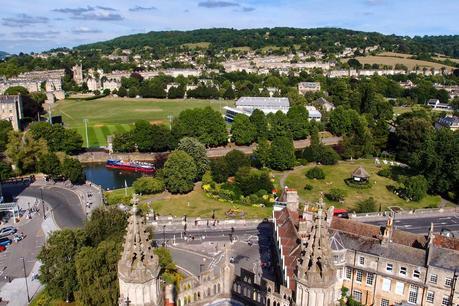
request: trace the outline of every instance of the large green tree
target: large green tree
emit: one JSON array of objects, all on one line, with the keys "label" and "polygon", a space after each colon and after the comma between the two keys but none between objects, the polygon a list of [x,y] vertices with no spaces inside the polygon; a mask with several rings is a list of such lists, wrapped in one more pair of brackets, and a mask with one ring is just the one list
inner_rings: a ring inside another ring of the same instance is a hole
[{"label": "large green tree", "polygon": [[255,109],[252,113],[250,117],[250,120],[254,126],[255,126],[257,135],[257,139],[261,139],[262,138],[266,139],[269,137],[268,122],[266,116],[263,111],[259,110],[260,109]]},{"label": "large green tree", "polygon": [[60,176],[61,172],[61,164],[59,159],[56,154],[51,152],[43,155],[39,157],[38,164],[38,171],[51,176],[54,180]]},{"label": "large green tree", "polygon": [[232,140],[238,145],[249,145],[253,143],[256,139],[257,133],[256,127],[254,125],[250,120],[248,116],[241,114],[237,114],[234,118],[231,129],[232,136]]},{"label": "large green tree", "polygon": [[309,133],[309,115],[307,109],[302,105],[291,106],[287,114],[288,125],[294,140],[305,139]]},{"label": "large green tree", "polygon": [[13,129],[12,126],[11,122],[7,120],[0,120],[0,150],[1,152],[5,151],[7,143],[8,143],[8,133]]},{"label": "large green tree", "polygon": [[238,150],[232,150],[225,155],[224,159],[227,165],[229,176],[234,176],[238,170],[238,169],[242,167],[246,167],[250,166],[250,160],[248,156],[247,156],[242,152]]},{"label": "large green tree", "polygon": [[210,162],[207,156],[207,152],[205,146],[195,138],[189,137],[185,137],[180,140],[176,150],[181,150],[185,152],[191,156],[194,160],[197,168],[198,175],[198,179],[202,177],[206,171],[210,169]]},{"label": "large green tree", "polygon": [[166,187],[171,193],[186,193],[192,190],[194,186],[194,182],[198,174],[196,165],[193,158],[185,152],[180,150],[177,150],[170,154],[161,172],[162,177],[163,176]]},{"label": "large green tree", "polygon": [[66,157],[63,161],[61,168],[61,173],[65,178],[69,180],[74,184],[83,183],[85,179],[84,171],[80,161],[74,158]]},{"label": "large green tree", "polygon": [[6,154],[10,159],[18,172],[22,174],[28,173],[32,173],[36,171],[39,158],[48,152],[48,147],[46,141],[43,139],[36,140],[28,133],[23,134],[19,132],[14,131],[10,131],[8,135],[9,141],[7,145]]},{"label": "large green tree", "polygon": [[275,138],[274,138],[271,144],[270,162],[269,163],[271,168],[277,170],[282,170],[280,171],[291,169],[294,167],[295,161],[295,152],[293,142],[289,137],[280,136]]},{"label": "large green tree", "polygon": [[87,244],[94,247],[105,240],[113,240],[118,242],[122,242],[126,227],[127,227],[127,214],[123,211],[115,207],[101,207],[95,209],[91,214],[91,216],[84,226],[84,230],[87,237]]}]

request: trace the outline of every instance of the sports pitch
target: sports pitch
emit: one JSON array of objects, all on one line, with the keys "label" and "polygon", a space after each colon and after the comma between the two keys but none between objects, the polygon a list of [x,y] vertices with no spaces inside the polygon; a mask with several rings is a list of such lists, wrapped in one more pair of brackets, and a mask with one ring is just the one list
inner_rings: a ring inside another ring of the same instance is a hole
[{"label": "sports pitch", "polygon": [[52,109],[52,115],[61,115],[64,122],[65,127],[75,129],[81,134],[84,140],[84,146],[86,146],[86,136],[84,119],[87,119],[89,147],[94,147],[105,146],[107,143],[107,136],[113,135],[117,132],[129,131],[137,120],[146,120],[152,123],[169,125],[169,121],[178,115],[182,110],[193,108],[203,108],[209,106],[216,110],[223,112],[223,107],[229,105],[234,105],[234,101],[206,100],[188,99],[178,100],[156,99],[139,99],[117,98],[103,98],[101,99],[88,101],[82,100],[64,100],[56,103]]}]

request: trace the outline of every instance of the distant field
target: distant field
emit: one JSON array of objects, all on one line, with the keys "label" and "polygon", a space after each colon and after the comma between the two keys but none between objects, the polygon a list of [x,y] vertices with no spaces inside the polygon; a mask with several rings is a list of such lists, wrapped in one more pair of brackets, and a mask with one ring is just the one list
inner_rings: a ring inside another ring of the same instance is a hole
[{"label": "distant field", "polygon": [[101,99],[88,101],[78,100],[66,100],[56,103],[52,110],[53,115],[62,115],[63,120],[66,127],[75,129],[82,135],[86,146],[85,129],[83,119],[88,119],[88,129],[89,147],[106,146],[106,137],[117,132],[127,131],[132,128],[132,124],[138,120],[146,120],[152,123],[156,123],[169,124],[168,116],[171,115],[175,117],[184,109],[210,107],[223,112],[223,107],[229,105],[234,105],[233,101],[205,100],[197,100],[193,99],[181,100],[153,99],[106,98]]},{"label": "distant field", "polygon": [[419,60],[410,59],[405,57],[400,56],[404,54],[397,54],[397,57],[393,56],[386,56],[382,55],[374,56],[367,56],[355,57],[359,62],[363,64],[376,64],[394,66],[397,64],[402,64],[406,66],[410,69],[414,69],[416,66],[421,67],[440,69],[444,67],[448,69],[454,69],[454,67],[447,66],[442,64],[431,62]]},{"label": "distant field", "polygon": [[228,51],[233,51],[231,50],[240,51],[247,51],[247,52],[252,50],[251,48],[247,46],[242,46],[244,47],[238,47],[228,48]]},{"label": "distant field", "polygon": [[183,47],[187,47],[191,49],[201,48],[204,49],[209,47],[210,46],[210,42],[200,42],[198,43],[187,43],[182,45]]}]

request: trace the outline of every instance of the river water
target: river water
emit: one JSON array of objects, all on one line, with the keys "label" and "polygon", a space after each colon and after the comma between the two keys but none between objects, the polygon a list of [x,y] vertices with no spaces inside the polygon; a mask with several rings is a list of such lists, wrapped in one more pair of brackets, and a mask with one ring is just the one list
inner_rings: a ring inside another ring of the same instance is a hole
[{"label": "river water", "polygon": [[105,164],[92,164],[85,166],[84,170],[86,177],[86,179],[98,185],[102,186],[105,190],[109,189],[109,190],[121,188],[125,188],[125,181],[127,184],[127,186],[131,186],[134,181],[145,174],[114,169],[109,169],[105,167]]}]

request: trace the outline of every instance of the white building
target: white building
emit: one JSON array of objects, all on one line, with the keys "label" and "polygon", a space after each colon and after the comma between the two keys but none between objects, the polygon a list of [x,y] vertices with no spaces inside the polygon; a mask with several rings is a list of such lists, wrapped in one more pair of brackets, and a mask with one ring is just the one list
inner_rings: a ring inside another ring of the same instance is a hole
[{"label": "white building", "polygon": [[429,99],[426,103],[426,105],[432,107],[433,110],[444,111],[452,111],[452,106],[446,103],[442,103],[437,99]]},{"label": "white building", "polygon": [[298,84],[298,90],[300,94],[304,95],[305,93],[312,92],[317,92],[321,90],[321,87],[320,82],[301,82],[299,83]]}]

